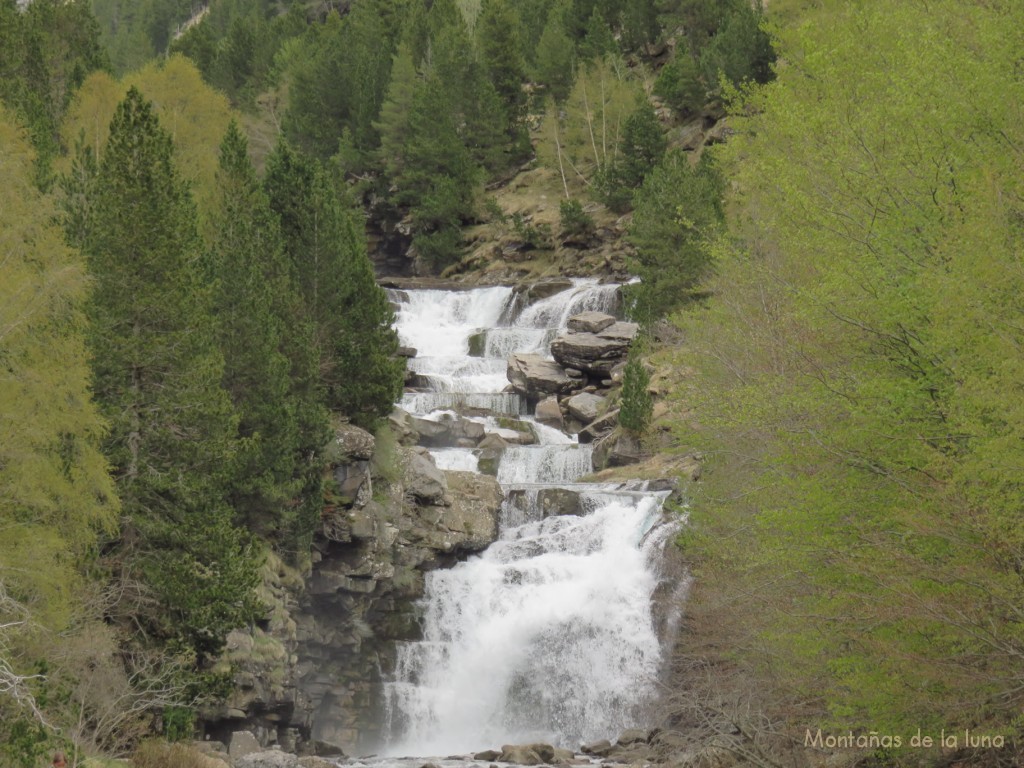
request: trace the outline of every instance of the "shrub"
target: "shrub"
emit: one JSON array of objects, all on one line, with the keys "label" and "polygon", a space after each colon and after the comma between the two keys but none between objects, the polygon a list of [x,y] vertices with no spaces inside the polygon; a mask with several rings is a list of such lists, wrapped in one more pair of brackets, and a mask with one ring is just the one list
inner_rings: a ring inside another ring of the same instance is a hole
[{"label": "shrub", "polygon": [[622,427],[638,436],[644,434],[649,428],[653,413],[653,400],[648,390],[650,379],[648,372],[636,356],[632,355],[625,368],[619,418],[619,422]]},{"label": "shrub", "polygon": [[585,212],[581,203],[574,199],[565,199],[560,204],[560,231],[563,236],[575,236],[588,235],[594,231],[595,225],[592,217]]}]

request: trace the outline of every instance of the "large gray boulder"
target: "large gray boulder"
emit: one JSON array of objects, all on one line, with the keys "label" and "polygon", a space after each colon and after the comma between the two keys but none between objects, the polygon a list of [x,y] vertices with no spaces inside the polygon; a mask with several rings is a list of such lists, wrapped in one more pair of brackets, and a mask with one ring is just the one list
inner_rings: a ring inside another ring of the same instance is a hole
[{"label": "large gray boulder", "polygon": [[543,395],[566,393],[576,386],[576,382],[568,376],[560,366],[537,354],[515,353],[508,360],[507,377],[516,391],[532,399],[536,399]]},{"label": "large gray boulder", "polygon": [[538,422],[545,425],[560,429],[564,426],[564,422],[561,410],[557,398],[553,395],[539,401],[535,410],[535,417]]},{"label": "large gray boulder", "polygon": [[516,765],[522,765],[531,766],[544,764],[544,759],[533,749],[527,745],[502,745],[499,761]]},{"label": "large gray boulder", "polygon": [[330,450],[330,459],[345,460],[368,460],[372,457],[375,446],[375,440],[372,434],[354,425],[346,424],[339,424],[335,430],[335,438],[334,443]]},{"label": "large gray boulder", "polygon": [[228,749],[229,756],[233,760],[237,760],[245,757],[251,754],[260,752],[262,748],[255,736],[249,731],[236,731],[231,734]]},{"label": "large gray boulder", "polygon": [[497,474],[502,455],[510,444],[497,434],[488,434],[479,444],[473,452],[478,460],[478,471],[492,476]]},{"label": "large gray boulder", "polygon": [[412,416],[412,425],[419,436],[419,444],[434,447],[448,447],[459,446],[467,443],[474,444],[484,437],[485,429],[483,424],[460,417],[445,415],[438,419],[428,419]]},{"label": "large gray boulder", "polygon": [[451,506],[446,508],[441,518],[441,525],[453,533],[452,544],[453,549],[469,552],[476,552],[484,549],[497,539],[500,512],[503,496],[501,488],[496,479],[492,476],[469,472],[445,472],[452,501]]},{"label": "large gray boulder", "polygon": [[616,320],[614,316],[599,312],[593,311],[588,311],[569,317],[567,324],[568,329],[573,332],[598,333],[615,324]]},{"label": "large gray boulder", "polygon": [[630,345],[638,333],[639,326],[633,323],[617,322],[597,333],[569,333],[558,337],[552,342],[551,351],[555,359],[564,367],[577,369],[608,378],[613,368],[626,357]]},{"label": "large gray boulder", "polygon": [[582,392],[568,399],[567,404],[568,410],[570,414],[584,424],[589,424],[595,420],[603,407],[605,403],[605,398],[591,393]]},{"label": "large gray boulder", "polygon": [[443,504],[447,493],[447,483],[444,473],[437,468],[427,449],[415,447],[404,451],[403,472],[403,485],[407,496],[418,502],[429,504]]}]

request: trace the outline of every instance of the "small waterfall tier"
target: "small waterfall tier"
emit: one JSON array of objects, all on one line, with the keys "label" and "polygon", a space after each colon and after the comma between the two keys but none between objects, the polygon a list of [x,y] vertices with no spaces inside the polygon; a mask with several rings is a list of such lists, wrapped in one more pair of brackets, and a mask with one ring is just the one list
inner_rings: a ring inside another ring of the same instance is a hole
[{"label": "small waterfall tier", "polygon": [[[651,608],[663,546],[675,527],[660,510],[665,494],[623,490],[620,486],[580,483],[593,470],[592,446],[531,419],[521,396],[508,392],[507,359],[511,353],[529,352],[549,356],[549,345],[574,314],[586,311],[613,312],[618,304],[618,286],[577,279],[569,289],[524,306],[512,288],[498,287],[461,291],[408,290],[392,292],[401,343],[417,350],[410,362],[413,386],[398,404],[423,423],[448,419],[505,438],[527,431],[531,438],[505,447],[495,471],[505,493],[499,539],[480,555],[426,575],[426,593],[420,602],[422,640],[399,644],[396,669],[385,672],[386,742],[380,749],[383,754],[428,756],[470,752],[506,743],[543,741],[570,748],[644,723],[662,660]],[[440,469],[473,472],[483,465],[470,447],[431,447],[434,461]]]}]

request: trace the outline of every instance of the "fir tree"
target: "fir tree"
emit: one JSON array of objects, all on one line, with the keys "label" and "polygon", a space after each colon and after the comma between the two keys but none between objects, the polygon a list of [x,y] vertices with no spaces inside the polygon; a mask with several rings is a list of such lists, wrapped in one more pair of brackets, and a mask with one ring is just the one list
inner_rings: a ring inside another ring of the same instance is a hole
[{"label": "fir tree", "polygon": [[586,30],[584,38],[579,47],[580,57],[589,60],[601,58],[608,54],[615,52],[618,48],[614,37],[607,21],[599,8],[595,6],[586,25]]},{"label": "fir tree", "polygon": [[568,97],[573,81],[573,43],[565,28],[564,15],[559,4],[551,9],[537,48],[536,59],[536,74],[538,81],[546,85],[552,95],[560,104]]},{"label": "fir tree", "polygon": [[288,502],[299,495],[301,480],[296,462],[299,458],[298,404],[292,394],[291,363],[283,352],[286,326],[296,320],[291,314],[297,308],[290,265],[284,254],[278,225],[248,157],[247,142],[233,121],[221,145],[216,206],[211,220],[210,267],[213,278],[217,339],[225,361],[223,383],[239,415],[238,432],[240,443],[235,459],[231,491],[234,505],[250,527],[266,535],[291,527],[281,521]]},{"label": "fir tree", "polygon": [[392,327],[393,315],[383,290],[377,287],[361,230],[357,230],[352,214],[342,208],[324,170],[313,160],[305,159],[281,140],[268,160],[265,184],[274,213],[279,217],[286,251],[294,267],[306,314],[315,329],[315,344],[320,354],[320,378],[325,390],[328,406],[364,426],[371,426],[390,411],[401,392],[404,376],[404,363],[396,357],[398,339]]},{"label": "fir tree", "polygon": [[113,468],[129,527],[123,543],[126,561],[138,563],[150,588],[160,597],[160,609],[141,617],[150,630],[193,650],[201,658],[218,651],[228,630],[252,620],[257,609],[253,588],[258,578],[256,559],[244,534],[232,524],[232,511],[226,500],[225,468],[233,461],[237,423],[228,394],[220,387],[225,365],[216,345],[208,295],[197,267],[199,247],[194,206],[174,167],[170,137],[159,125],[151,106],[133,87],[116,111],[99,169],[85,249],[95,285],[88,307],[94,393],[111,427],[104,449]]},{"label": "fir tree", "polygon": [[687,116],[698,112],[704,105],[706,93],[698,65],[684,46],[680,45],[671,61],[662,68],[654,85],[654,92],[680,115]]},{"label": "fir tree", "polygon": [[520,33],[521,22],[509,0],[487,0],[483,6],[476,25],[481,57],[499,101],[499,106],[503,105],[505,117],[505,132],[512,144],[522,147],[528,140],[522,121],[526,106],[526,97],[522,86],[526,78]]},{"label": "fir tree", "polygon": [[625,367],[620,407],[619,422],[622,427],[637,436],[642,436],[649,428],[653,413],[653,400],[649,391],[650,376],[635,352],[630,357]]}]

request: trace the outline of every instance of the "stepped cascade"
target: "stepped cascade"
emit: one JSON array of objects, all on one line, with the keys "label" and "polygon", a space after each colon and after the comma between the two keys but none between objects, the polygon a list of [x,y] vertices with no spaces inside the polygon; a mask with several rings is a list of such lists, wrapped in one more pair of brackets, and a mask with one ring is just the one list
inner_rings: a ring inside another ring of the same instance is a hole
[{"label": "stepped cascade", "polygon": [[[593,470],[591,445],[534,420],[522,395],[508,392],[507,359],[511,353],[534,353],[550,358],[549,345],[571,316],[586,311],[615,312],[619,286],[575,279],[570,288],[527,305],[511,287],[494,287],[460,291],[422,290],[392,291],[401,342],[417,350],[409,365],[416,391],[407,392],[399,405],[420,420],[461,419],[479,424],[486,434],[506,436],[529,431],[532,440],[504,448],[495,470],[505,496],[498,540],[479,556],[428,574],[421,606],[422,640],[399,644],[396,669],[385,673],[386,741],[381,750],[388,754],[446,755],[508,743],[543,741],[570,748],[643,724],[662,660],[651,609],[662,549],[675,527],[660,510],[666,494],[625,489],[621,484],[578,483]],[[446,446],[429,450],[440,470],[477,472],[480,462],[471,447]],[[551,492],[573,495],[573,513],[548,516],[541,497]]]}]

